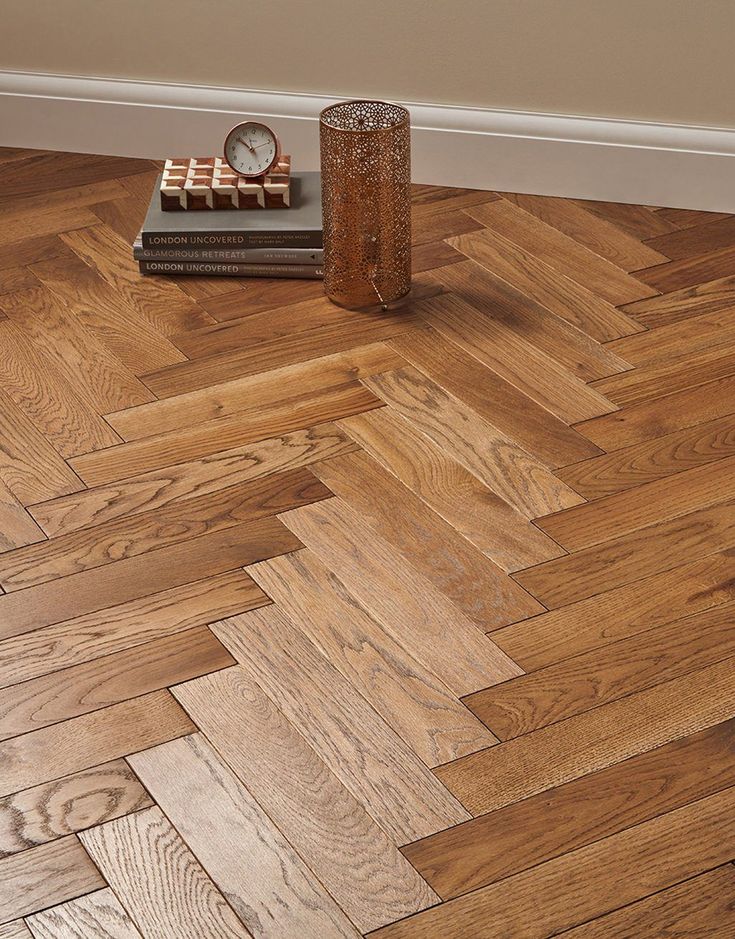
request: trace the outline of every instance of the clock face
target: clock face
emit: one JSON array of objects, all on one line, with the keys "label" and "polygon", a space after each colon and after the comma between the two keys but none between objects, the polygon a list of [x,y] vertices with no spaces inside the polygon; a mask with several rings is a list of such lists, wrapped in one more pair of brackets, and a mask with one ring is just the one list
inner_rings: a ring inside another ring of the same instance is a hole
[{"label": "clock face", "polygon": [[224,154],[225,159],[232,169],[239,174],[248,177],[260,176],[266,173],[278,159],[280,154],[279,142],[275,133],[265,125],[257,122],[245,122],[233,128],[229,133],[225,141]]}]

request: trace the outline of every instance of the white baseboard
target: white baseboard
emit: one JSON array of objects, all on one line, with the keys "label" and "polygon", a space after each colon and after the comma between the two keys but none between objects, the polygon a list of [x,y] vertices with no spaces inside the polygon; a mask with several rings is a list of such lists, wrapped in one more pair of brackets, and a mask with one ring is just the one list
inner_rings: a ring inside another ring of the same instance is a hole
[{"label": "white baseboard", "polygon": [[[735,212],[735,130],[522,112],[408,103],[412,116],[412,177],[416,182],[728,212]],[[155,158],[183,155],[210,155],[217,152],[227,130],[240,119],[255,115],[268,120],[280,136],[300,169],[318,169],[318,113],[335,98],[313,95],[0,71],[0,145]]]}]

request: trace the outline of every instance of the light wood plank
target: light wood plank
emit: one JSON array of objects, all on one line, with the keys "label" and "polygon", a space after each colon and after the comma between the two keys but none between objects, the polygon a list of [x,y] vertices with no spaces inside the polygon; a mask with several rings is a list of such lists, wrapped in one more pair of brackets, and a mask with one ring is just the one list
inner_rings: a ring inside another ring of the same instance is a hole
[{"label": "light wood plank", "polygon": [[402,558],[379,537],[361,530],[354,513],[336,498],[327,503],[296,510],[284,516],[284,521],[341,581],[371,614],[375,616],[410,653],[442,680],[455,694],[462,695],[520,674],[518,667],[476,628],[470,620],[426,579],[417,572],[411,576],[410,583],[402,578]]},{"label": "light wood plank", "polygon": [[33,935],[29,931],[23,920],[15,921],[4,924],[0,924],[0,939],[34,939]]},{"label": "light wood plank", "polygon": [[327,768],[302,736],[240,667],[228,669],[181,685],[174,692],[210,741],[345,912],[363,932],[421,910],[435,902],[435,896],[376,822]]},{"label": "light wood plank", "polygon": [[34,939],[113,939],[140,939],[140,934],[110,888],[106,888],[33,915],[27,921]]},{"label": "light wood plank", "polygon": [[0,478],[0,553],[13,549],[37,543],[44,540],[45,536],[32,517],[25,509]]},{"label": "light wood plank", "polygon": [[123,760],[116,760],[17,793],[0,799],[0,857],[15,854],[150,805],[151,799]]},{"label": "light wood plank", "polygon": [[691,317],[735,308],[735,277],[730,276],[700,283],[625,306],[626,310],[638,321],[650,329],[681,322]]},{"label": "light wood plank", "polygon": [[97,224],[98,220],[94,214],[84,207],[66,207],[62,206],[41,212],[23,211],[4,216],[0,228],[0,244],[10,245],[24,238],[35,238],[80,229]]},{"label": "light wood plank", "polygon": [[293,623],[306,634],[323,655],[365,699],[425,764],[432,767],[494,744],[498,740],[482,725],[476,721],[440,681],[414,658],[375,620],[331,573],[307,550],[251,566],[248,571]]},{"label": "light wood plank", "polygon": [[360,935],[256,801],[201,734],[194,734],[130,757],[130,763],[197,858],[253,937],[280,939],[302,939],[307,936],[335,939]]},{"label": "light wood plank", "polygon": [[226,939],[248,939],[249,933],[158,807],[152,807],[86,831],[81,834],[83,844],[140,929],[144,939],[200,939],[204,936],[212,935]]}]

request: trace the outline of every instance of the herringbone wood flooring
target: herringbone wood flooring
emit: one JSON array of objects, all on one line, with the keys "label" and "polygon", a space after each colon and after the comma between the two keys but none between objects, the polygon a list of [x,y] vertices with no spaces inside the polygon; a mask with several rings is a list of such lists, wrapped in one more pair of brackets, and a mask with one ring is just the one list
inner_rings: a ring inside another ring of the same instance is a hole
[{"label": "herringbone wood flooring", "polygon": [[538,939],[562,933],[575,939],[735,937],[735,371],[735,225],[728,215],[415,186],[414,298],[402,310],[371,316],[333,308],[313,282],[140,278],[129,255],[157,171],[149,161],[4,150],[0,163],[0,938],[159,939],[380,937],[384,939]]}]

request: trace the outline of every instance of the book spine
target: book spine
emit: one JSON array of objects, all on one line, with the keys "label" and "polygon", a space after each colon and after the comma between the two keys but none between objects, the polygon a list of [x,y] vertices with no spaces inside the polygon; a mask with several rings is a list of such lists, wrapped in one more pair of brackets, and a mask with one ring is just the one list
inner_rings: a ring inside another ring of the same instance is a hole
[{"label": "book spine", "polygon": [[143,260],[138,263],[142,274],[155,274],[213,276],[254,277],[308,279],[323,279],[323,270],[322,266],[299,264],[261,264],[173,261],[161,260],[157,261]]},{"label": "book spine", "polygon": [[180,232],[168,232],[142,231],[142,248],[149,250],[180,248],[196,248],[208,250],[218,249],[289,248],[323,248],[323,235],[321,230],[313,230],[275,231],[271,230],[240,232],[226,231],[212,232],[202,231]]},{"label": "book spine", "polygon": [[133,249],[133,257],[137,260],[172,260],[198,262],[286,264],[323,265],[323,248],[298,248],[294,249],[282,248],[266,248],[209,250],[197,248],[146,249],[136,242]]}]

